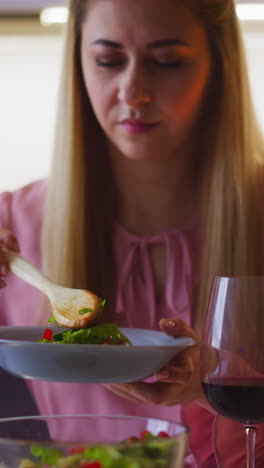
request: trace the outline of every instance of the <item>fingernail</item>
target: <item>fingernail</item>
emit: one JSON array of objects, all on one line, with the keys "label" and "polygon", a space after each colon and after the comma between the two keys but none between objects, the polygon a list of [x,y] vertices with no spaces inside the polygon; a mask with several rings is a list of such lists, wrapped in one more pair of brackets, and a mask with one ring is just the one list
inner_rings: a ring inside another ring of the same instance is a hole
[{"label": "fingernail", "polygon": [[3,277],[7,276],[8,272],[8,270],[6,266],[5,265],[1,265],[0,270],[0,276],[4,276]]},{"label": "fingernail", "polygon": [[160,371],[160,372],[156,374],[157,378],[165,379],[169,378],[169,374],[170,375],[168,370],[164,370]]},{"label": "fingernail", "polygon": [[176,326],[175,322],[174,322],[170,320],[169,319],[166,323],[167,326],[170,327],[175,327]]}]

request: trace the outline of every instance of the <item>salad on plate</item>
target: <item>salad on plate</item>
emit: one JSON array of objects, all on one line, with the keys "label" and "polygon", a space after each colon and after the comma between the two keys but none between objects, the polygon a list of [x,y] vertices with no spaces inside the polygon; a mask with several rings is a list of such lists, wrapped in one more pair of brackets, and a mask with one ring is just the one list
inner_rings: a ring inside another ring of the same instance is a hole
[{"label": "salad on plate", "polygon": [[87,328],[73,329],[68,329],[55,334],[52,329],[47,328],[44,332],[41,341],[43,343],[72,344],[98,344],[121,345],[131,345],[131,342],[119,329],[116,323],[104,323],[103,324],[93,325]]},{"label": "salad on plate", "polygon": [[[42,343],[73,344],[98,344],[121,345],[130,345],[132,344],[128,337],[123,334],[119,329],[117,324],[113,323],[97,323],[100,317],[106,301],[100,299],[100,306],[96,315],[95,311],[87,308],[79,310],[79,316],[89,316],[90,313],[93,317],[92,323],[88,320],[85,326],[81,326],[78,318],[75,320],[76,326],[69,328],[58,333],[54,333],[53,329],[47,328],[45,329],[41,340]],[[48,321],[49,324],[56,324],[60,327],[63,327],[63,322],[58,321],[59,319],[53,315]]]}]

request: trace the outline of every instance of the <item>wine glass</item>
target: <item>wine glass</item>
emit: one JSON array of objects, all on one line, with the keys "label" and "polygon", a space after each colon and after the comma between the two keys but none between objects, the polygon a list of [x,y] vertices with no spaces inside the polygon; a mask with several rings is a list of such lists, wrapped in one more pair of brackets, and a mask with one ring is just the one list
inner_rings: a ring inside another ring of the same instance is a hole
[{"label": "wine glass", "polygon": [[247,460],[247,468],[254,468],[256,431],[256,424],[264,422],[264,354],[263,350],[264,334],[264,277],[250,276],[243,277],[216,277],[213,282],[201,345],[201,381],[207,399],[211,406],[220,414],[233,420],[239,421],[244,425],[246,434]]}]

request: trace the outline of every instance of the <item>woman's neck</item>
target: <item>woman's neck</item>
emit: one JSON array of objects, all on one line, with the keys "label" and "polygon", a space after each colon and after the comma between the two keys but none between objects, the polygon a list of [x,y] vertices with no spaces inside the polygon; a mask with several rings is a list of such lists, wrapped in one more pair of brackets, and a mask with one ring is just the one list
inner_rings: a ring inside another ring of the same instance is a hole
[{"label": "woman's neck", "polygon": [[197,185],[197,176],[190,161],[194,160],[186,155],[180,159],[174,158],[168,158],[161,161],[133,161],[129,160],[124,157],[112,157],[113,173],[117,190],[117,209],[116,216],[118,221],[129,231],[139,235],[151,235],[171,228],[183,226],[188,220],[194,216],[196,210],[199,205],[199,191]]}]

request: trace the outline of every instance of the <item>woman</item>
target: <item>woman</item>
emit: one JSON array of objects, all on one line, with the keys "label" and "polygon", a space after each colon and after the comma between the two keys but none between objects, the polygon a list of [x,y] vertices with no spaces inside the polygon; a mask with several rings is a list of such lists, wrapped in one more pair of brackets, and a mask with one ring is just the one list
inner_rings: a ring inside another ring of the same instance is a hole
[{"label": "woman", "polygon": [[[89,289],[108,300],[108,318],[123,326],[159,329],[173,336],[188,335],[199,340],[211,282],[214,275],[262,273],[263,228],[260,223],[260,176],[263,166],[263,142],[254,117],[238,23],[233,0],[195,0],[186,2],[166,0],[72,0],[65,44],[65,55],[59,103],[53,166],[49,180],[35,183],[14,193],[2,194],[0,207],[2,244],[17,250],[17,241],[24,256],[40,267],[55,281],[66,286]],[[36,382],[28,383],[42,413],[109,413],[150,415],[154,417],[181,419],[190,426],[190,443],[189,466],[210,467],[239,467],[245,458],[244,433],[240,425],[217,416],[208,408],[199,381],[199,346],[182,353],[158,375],[155,382],[110,386],[111,391],[103,386]],[[36,323],[39,306],[39,294],[10,275],[1,303],[2,324],[31,325]],[[257,466],[262,466],[264,434],[260,429],[257,451]],[[5,286],[5,257],[3,251],[0,258],[2,275],[1,284]],[[40,322],[44,324],[50,313],[45,306]]]}]

